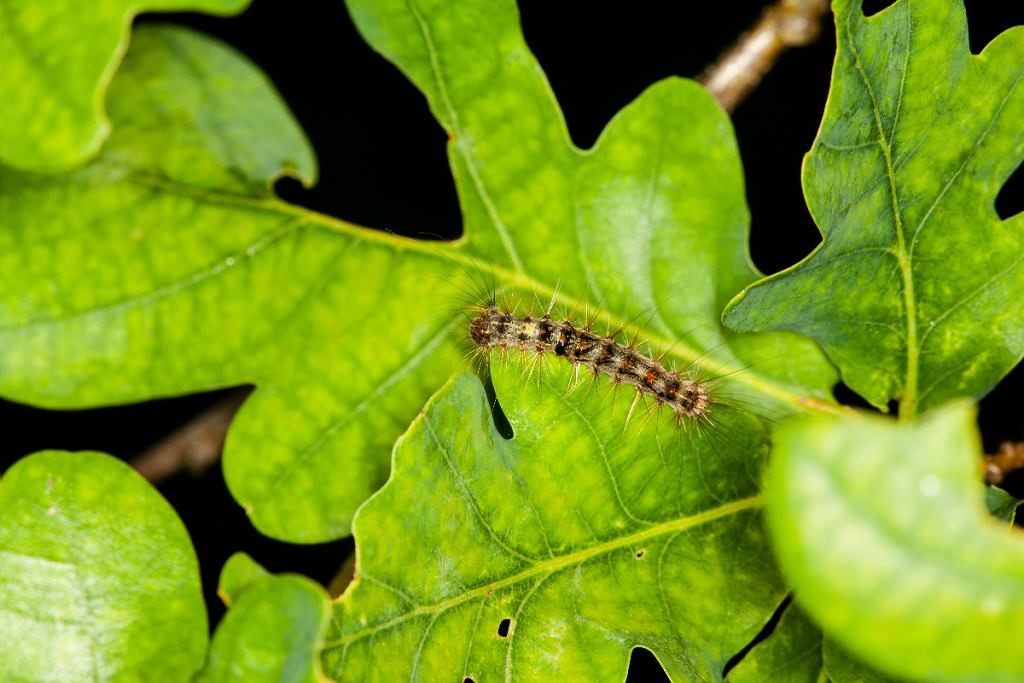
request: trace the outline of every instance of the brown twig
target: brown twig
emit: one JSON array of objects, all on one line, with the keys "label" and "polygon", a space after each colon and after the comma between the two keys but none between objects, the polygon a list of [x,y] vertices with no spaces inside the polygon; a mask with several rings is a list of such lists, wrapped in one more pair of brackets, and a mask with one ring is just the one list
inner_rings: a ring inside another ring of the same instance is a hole
[{"label": "brown twig", "polygon": [[131,465],[150,482],[155,483],[170,477],[182,468],[195,475],[201,474],[220,457],[227,430],[235,414],[251,391],[248,386],[231,392],[228,396],[191,420],[164,439],[131,460]]},{"label": "brown twig", "polygon": [[732,111],[759,83],[787,48],[811,44],[820,34],[822,21],[829,8],[829,0],[779,0],[767,8],[754,26],[744,34],[711,66],[698,79],[727,111]]},{"label": "brown twig", "polygon": [[996,453],[984,456],[984,473],[986,483],[992,485],[1001,483],[1007,475],[1017,470],[1024,469],[1024,443],[1017,443],[1004,441]]}]

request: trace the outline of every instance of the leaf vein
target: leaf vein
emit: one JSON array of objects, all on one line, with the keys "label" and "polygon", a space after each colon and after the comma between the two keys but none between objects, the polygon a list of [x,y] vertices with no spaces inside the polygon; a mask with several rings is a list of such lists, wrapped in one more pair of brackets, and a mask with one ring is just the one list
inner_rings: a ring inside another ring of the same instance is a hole
[{"label": "leaf vein", "polygon": [[304,448],[277,473],[274,482],[268,486],[265,494],[249,503],[249,508],[265,503],[269,498],[280,491],[279,485],[284,482],[328,442],[331,436],[351,422],[369,408],[371,404],[392,389],[396,384],[413,371],[428,357],[434,352],[447,337],[454,322],[445,325],[413,355],[408,358],[405,362],[378,382],[375,389],[321,432],[317,439]]},{"label": "leaf vein", "polygon": [[466,138],[462,129],[457,112],[451,101],[441,67],[440,60],[428,25],[415,0],[406,0],[407,5],[422,35],[428,54],[431,67],[442,103],[448,114],[454,137],[454,145],[465,162],[467,170],[506,251],[516,271],[523,271],[523,266],[510,234],[501,217],[488,190],[481,177],[474,158],[466,147]]},{"label": "leaf vein", "polygon": [[192,288],[236,265],[236,261],[251,259],[257,254],[284,237],[299,220],[296,216],[275,225],[257,240],[225,256],[219,257],[216,263],[136,297],[129,297],[96,307],[74,312],[68,315],[52,317],[38,317],[21,323],[0,328],[0,333],[9,332],[19,332],[29,328],[50,326],[78,318],[82,318],[119,312],[142,306]]},{"label": "leaf vein", "polygon": [[984,292],[990,285],[1018,267],[1024,259],[1024,252],[1015,258],[1009,265],[994,274],[975,288],[961,296],[957,301],[933,320],[922,335],[921,342],[922,351],[928,337],[937,327],[939,323],[976,296]]},{"label": "leaf vein", "polygon": [[477,586],[459,595],[428,605],[422,605],[413,610],[384,622],[348,633],[325,643],[325,651],[386,631],[421,615],[451,608],[480,596],[503,588],[521,583],[533,577],[564,567],[578,565],[624,548],[630,548],[637,543],[681,530],[687,530],[725,517],[761,508],[763,501],[760,495],[755,495],[702,511],[686,517],[673,519],[653,525],[644,529],[599,543],[594,546],[553,558],[534,562],[517,573]]},{"label": "leaf vein", "polygon": [[855,13],[851,13],[845,27],[849,47],[854,60],[854,64],[872,104],[872,109],[883,155],[888,181],[897,247],[896,254],[903,282],[903,299],[906,330],[906,357],[905,380],[901,398],[900,417],[912,418],[916,411],[918,372],[918,353],[916,301],[914,291],[913,272],[907,247],[892,156],[891,143],[882,124],[881,111],[873,85],[864,68],[851,28]]},{"label": "leaf vein", "polygon": [[520,619],[526,608],[529,602],[545,582],[559,570],[556,569],[545,575],[539,577],[531,588],[520,602],[513,617],[512,630],[508,635],[506,649],[506,653],[504,665],[504,677],[505,683],[511,683],[512,679],[513,649]]},{"label": "leaf vein", "polygon": [[454,480],[457,487],[469,506],[471,511],[481,527],[494,542],[503,550],[510,555],[524,562],[530,563],[535,562],[536,558],[521,552],[502,538],[486,519],[478,501],[453,460],[452,455],[447,446],[438,436],[431,422],[430,414],[424,416],[423,423],[435,446],[441,454],[444,462]]},{"label": "leaf vein", "polygon": [[959,178],[992,130],[1010,98],[1024,77],[1024,67],[1018,73],[993,115],[988,125],[972,145],[965,156],[963,162],[953,174],[936,197],[925,214],[919,222],[914,231],[910,249],[911,256],[917,244],[920,234],[938,206],[945,197],[952,186]]}]

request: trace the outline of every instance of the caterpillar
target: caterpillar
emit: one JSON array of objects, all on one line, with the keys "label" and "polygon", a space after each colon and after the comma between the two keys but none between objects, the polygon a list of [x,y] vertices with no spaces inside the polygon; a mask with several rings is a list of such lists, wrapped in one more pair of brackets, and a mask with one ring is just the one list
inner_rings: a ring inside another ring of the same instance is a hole
[{"label": "caterpillar", "polygon": [[614,337],[598,335],[585,326],[577,327],[568,320],[556,321],[547,313],[539,317],[517,315],[494,305],[487,305],[476,310],[469,324],[469,336],[474,345],[483,352],[493,349],[515,349],[523,352],[548,353],[565,359],[578,367],[587,367],[595,375],[604,374],[614,382],[632,385],[640,395],[645,395],[671,408],[678,420],[705,417],[711,401],[707,388],[701,383],[681,373],[667,368],[657,359],[645,356],[634,347],[619,343]]}]

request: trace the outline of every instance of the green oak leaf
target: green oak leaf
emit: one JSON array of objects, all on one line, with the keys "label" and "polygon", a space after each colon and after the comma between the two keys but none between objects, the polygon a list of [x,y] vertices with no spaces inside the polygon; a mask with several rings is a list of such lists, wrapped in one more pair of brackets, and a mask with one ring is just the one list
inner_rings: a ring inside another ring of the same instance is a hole
[{"label": "green oak leaf", "polygon": [[993,206],[998,191],[1024,157],[1024,26],[1010,29],[991,42],[979,56],[970,55],[965,11],[961,0],[901,0],[868,19],[861,13],[861,0],[834,0],[838,48],[830,95],[820,132],[804,164],[803,184],[809,207],[825,241],[800,264],[754,284],[737,297],[724,316],[734,330],[796,330],[816,339],[839,367],[846,383],[880,409],[899,398],[901,414],[911,415],[958,397],[981,397],[1024,356],[1024,217],[1018,215],[1001,222]]},{"label": "green oak leaf", "polygon": [[206,614],[200,587],[197,562],[186,530],[167,502],[129,466],[105,454],[46,451],[34,454],[15,463],[0,481],[0,634],[0,678],[6,681],[151,681],[186,681],[202,666],[206,643]]},{"label": "green oak leaf", "polygon": [[417,294],[441,288],[440,278],[423,278],[438,259],[423,248],[311,214],[273,199],[267,185],[285,171],[311,183],[317,169],[305,138],[263,76],[232,50],[186,30],[149,26],[136,32],[133,47],[111,88],[109,103],[116,130],[98,158],[81,170],[62,176],[41,176],[0,169],[0,335],[5,351],[0,361],[0,391],[9,398],[61,408],[121,403],[247,383],[259,385],[236,418],[228,437],[224,465],[229,486],[263,532],[300,541],[316,541],[348,534],[352,511],[387,477],[386,453],[398,433],[458,362],[459,354],[437,312],[407,307]]},{"label": "green oak leaf", "polygon": [[633,648],[649,648],[676,681],[720,681],[725,663],[760,631],[787,594],[775,570],[760,514],[759,471],[768,447],[749,425],[758,419],[739,410],[724,417],[719,441],[693,428],[679,428],[667,414],[626,424],[630,404],[608,383],[564,394],[572,369],[557,359],[544,359],[534,382],[524,382],[516,363],[492,363],[493,387],[515,436],[505,440],[492,420],[490,399],[475,374],[458,374],[431,402],[396,445],[391,479],[358,512],[354,524],[357,552],[357,576],[338,602],[324,652],[325,671],[342,680],[546,680],[622,681]]},{"label": "green oak leaf", "polygon": [[358,3],[352,10],[366,35],[416,79],[452,136],[450,148],[465,216],[466,237],[452,244],[422,243],[358,228],[278,201],[266,185],[284,171],[311,182],[316,170],[305,139],[265,80],[245,60],[215,42],[178,29],[141,29],[107,99],[116,130],[98,158],[72,175],[49,177],[0,170],[0,393],[11,399],[64,408],[123,403],[246,383],[258,386],[228,432],[224,470],[232,492],[264,534],[299,542],[318,542],[348,534],[354,509],[387,479],[389,449],[432,392],[465,363],[466,327],[457,303],[464,289],[483,279],[529,302],[554,300],[561,308],[644,339],[651,351],[702,376],[728,375],[712,384],[721,399],[771,414],[825,408],[835,375],[812,342],[792,334],[736,335],[722,328],[718,314],[734,292],[757,276],[745,253],[748,222],[737,148],[728,119],[707,93],[694,83],[675,78],[653,86],[615,118],[593,150],[573,148],[541,69],[525,47],[512,1],[466,0],[457,4]]},{"label": "green oak leaf", "polygon": [[1024,611],[1024,540],[987,514],[980,477],[981,452],[972,406],[960,403],[935,411],[919,423],[906,424],[869,416],[796,418],[778,429],[764,489],[769,526],[784,575],[793,584],[797,600],[829,635],[865,661],[895,675],[938,681],[1009,681],[1024,678],[1024,660],[1006,654],[1016,652]]},{"label": "green oak leaf", "polygon": [[329,681],[321,672],[320,650],[331,611],[329,598],[323,588],[306,578],[296,575],[271,576],[246,555],[240,553],[231,557],[222,572],[218,593],[231,596],[231,607],[214,634],[205,668],[197,678],[197,683],[223,683],[229,681],[244,683],[323,683]]},{"label": "green oak leaf", "polygon": [[245,8],[250,0],[91,0],[85,3],[72,0],[1,0],[0,6],[0,122],[0,162],[25,169],[40,170],[64,169],[78,164],[95,154],[109,134],[111,126],[102,106],[106,90],[129,41],[129,32],[133,17],[141,11],[180,11],[195,10],[222,15],[234,14]]},{"label": "green oak leaf", "polygon": [[736,292],[757,275],[747,254],[749,214],[745,203],[741,166],[730,122],[712,98],[694,82],[671,78],[654,85],[612,120],[592,150],[580,150],[571,144],[562,114],[541,69],[523,41],[515,2],[420,0],[346,0],[358,29],[375,49],[398,66],[426,96],[432,112],[450,136],[449,157],[463,210],[466,237],[463,249],[481,262],[499,264],[517,274],[515,280],[545,303],[555,289],[568,293],[568,308],[610,313],[619,328],[626,321],[641,320],[643,337],[689,364],[702,360],[714,370],[756,369],[742,374],[764,397],[777,391],[756,378],[763,374],[817,397],[829,397],[833,375],[807,340],[791,335],[738,337],[720,326],[720,311]]},{"label": "green oak leaf", "polygon": [[822,654],[822,633],[815,624],[797,607],[791,603],[785,609],[771,636],[754,647],[729,674],[726,678],[727,683],[762,683],[769,680],[775,683],[818,683],[823,669]]}]

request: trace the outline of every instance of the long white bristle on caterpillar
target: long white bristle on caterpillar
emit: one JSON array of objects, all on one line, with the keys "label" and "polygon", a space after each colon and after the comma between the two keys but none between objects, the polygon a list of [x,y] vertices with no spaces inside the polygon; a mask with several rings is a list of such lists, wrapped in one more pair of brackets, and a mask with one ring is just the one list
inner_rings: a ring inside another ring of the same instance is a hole
[{"label": "long white bristle on caterpillar", "polygon": [[706,414],[711,400],[707,390],[701,383],[664,366],[656,359],[645,356],[632,347],[621,344],[612,337],[598,335],[586,328],[577,327],[567,320],[555,321],[547,314],[540,317],[520,316],[489,304],[476,310],[469,324],[469,337],[478,349],[516,349],[523,352],[548,353],[565,359],[574,365],[587,367],[595,374],[603,374],[615,381],[633,386],[640,394],[649,396],[672,409],[678,418],[698,418]]}]

